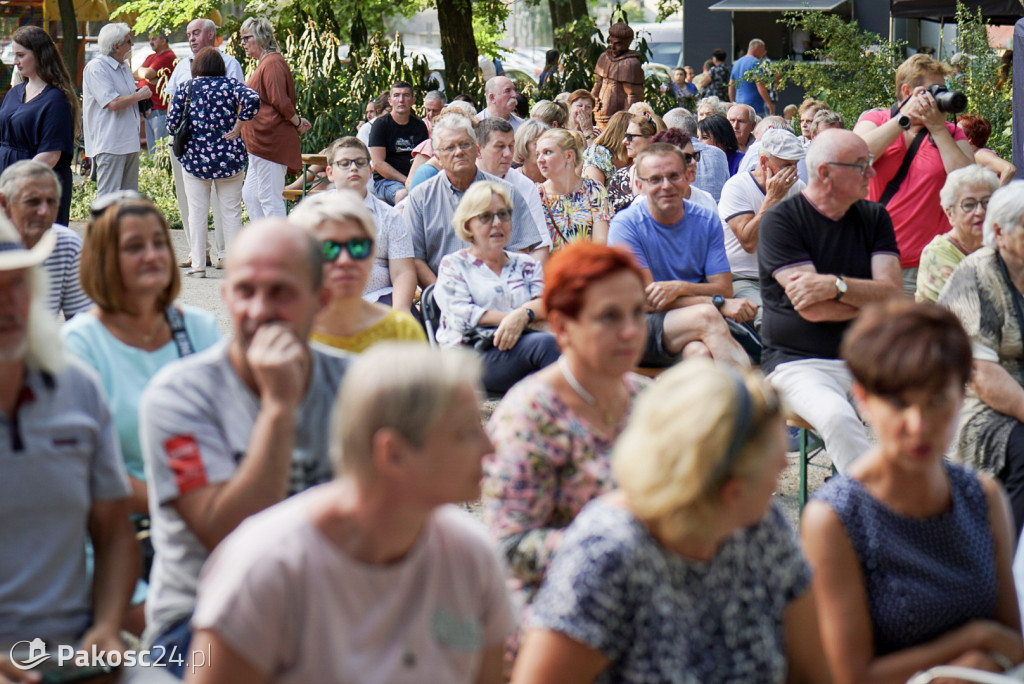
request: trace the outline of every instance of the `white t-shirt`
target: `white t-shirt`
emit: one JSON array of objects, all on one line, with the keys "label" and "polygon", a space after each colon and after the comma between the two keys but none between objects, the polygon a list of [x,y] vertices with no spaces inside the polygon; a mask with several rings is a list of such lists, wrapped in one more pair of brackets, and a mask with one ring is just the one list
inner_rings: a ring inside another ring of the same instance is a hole
[{"label": "white t-shirt", "polygon": [[[752,253],[744,250],[735,234],[728,224],[729,220],[743,214],[755,214],[763,203],[765,196],[765,192],[753,177],[751,172],[737,174],[728,180],[723,187],[719,205],[719,213],[722,223],[726,251],[732,273],[739,276],[758,278],[758,265],[756,251]],[[799,193],[805,187],[802,181],[797,180],[789,190],[784,199],[788,199]]]},{"label": "white t-shirt", "polygon": [[308,513],[311,499],[328,493],[318,487],[249,518],[218,546],[204,570],[192,623],[193,630],[212,629],[256,669],[277,683],[446,682],[476,682],[484,650],[504,643],[514,624],[503,565],[484,527],[455,506],[442,506],[431,515],[410,552],[399,562],[384,566],[368,565],[345,554],[313,524]]}]

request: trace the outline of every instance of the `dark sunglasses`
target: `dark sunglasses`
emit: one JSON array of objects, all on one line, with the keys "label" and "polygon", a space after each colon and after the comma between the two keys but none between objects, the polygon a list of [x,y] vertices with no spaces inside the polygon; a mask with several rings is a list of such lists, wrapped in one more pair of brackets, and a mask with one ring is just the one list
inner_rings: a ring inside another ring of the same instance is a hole
[{"label": "dark sunglasses", "polygon": [[356,238],[344,242],[332,240],[323,240],[321,244],[321,252],[324,259],[329,262],[335,261],[340,255],[343,249],[348,251],[351,258],[355,260],[363,260],[369,257],[372,253],[373,241],[369,238]]},{"label": "dark sunglasses", "polygon": [[634,139],[641,138],[639,139],[644,139],[652,137],[651,135],[638,134],[626,133],[624,136],[624,140],[629,143],[632,143]]}]

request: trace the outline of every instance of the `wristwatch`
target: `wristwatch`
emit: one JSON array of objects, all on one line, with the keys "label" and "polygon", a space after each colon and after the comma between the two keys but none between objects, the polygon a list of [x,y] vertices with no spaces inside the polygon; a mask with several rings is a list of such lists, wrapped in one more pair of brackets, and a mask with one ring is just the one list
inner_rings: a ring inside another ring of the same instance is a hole
[{"label": "wristwatch", "polygon": [[523,308],[527,314],[528,318],[528,322],[531,323],[535,321],[536,315],[534,311],[524,306]]},{"label": "wristwatch", "polygon": [[835,280],[835,286],[837,293],[834,299],[837,301],[841,300],[842,298],[847,292],[848,287],[846,282],[842,276],[837,276]]},{"label": "wristwatch", "polygon": [[897,123],[902,129],[906,130],[910,128],[911,124],[910,118],[907,115],[901,114],[897,117]]},{"label": "wristwatch", "polygon": [[721,295],[714,295],[712,298],[712,303],[718,310],[722,309],[725,303],[725,298]]}]

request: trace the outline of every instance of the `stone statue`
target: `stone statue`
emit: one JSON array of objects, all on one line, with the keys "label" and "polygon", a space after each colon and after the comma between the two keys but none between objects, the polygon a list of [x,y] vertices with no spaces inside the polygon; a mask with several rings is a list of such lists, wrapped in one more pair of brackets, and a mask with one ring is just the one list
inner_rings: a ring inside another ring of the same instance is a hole
[{"label": "stone statue", "polygon": [[603,128],[611,116],[619,111],[628,109],[631,104],[643,100],[643,85],[644,77],[639,53],[629,49],[635,33],[625,22],[617,22],[610,27],[608,33],[608,49],[600,55],[595,70],[596,80],[592,92],[598,103],[598,108],[595,114],[597,124]]}]

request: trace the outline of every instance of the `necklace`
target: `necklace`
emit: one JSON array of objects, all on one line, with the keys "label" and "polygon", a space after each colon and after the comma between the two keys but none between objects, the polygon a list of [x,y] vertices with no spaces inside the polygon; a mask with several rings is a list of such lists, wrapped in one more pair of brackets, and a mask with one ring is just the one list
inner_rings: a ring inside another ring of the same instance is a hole
[{"label": "necklace", "polygon": [[601,407],[597,399],[594,395],[584,388],[571,371],[567,362],[564,356],[560,356],[558,360],[559,368],[564,378],[576,394],[587,404],[600,412],[602,419],[605,424],[610,426],[616,424],[616,418],[612,410]]}]

